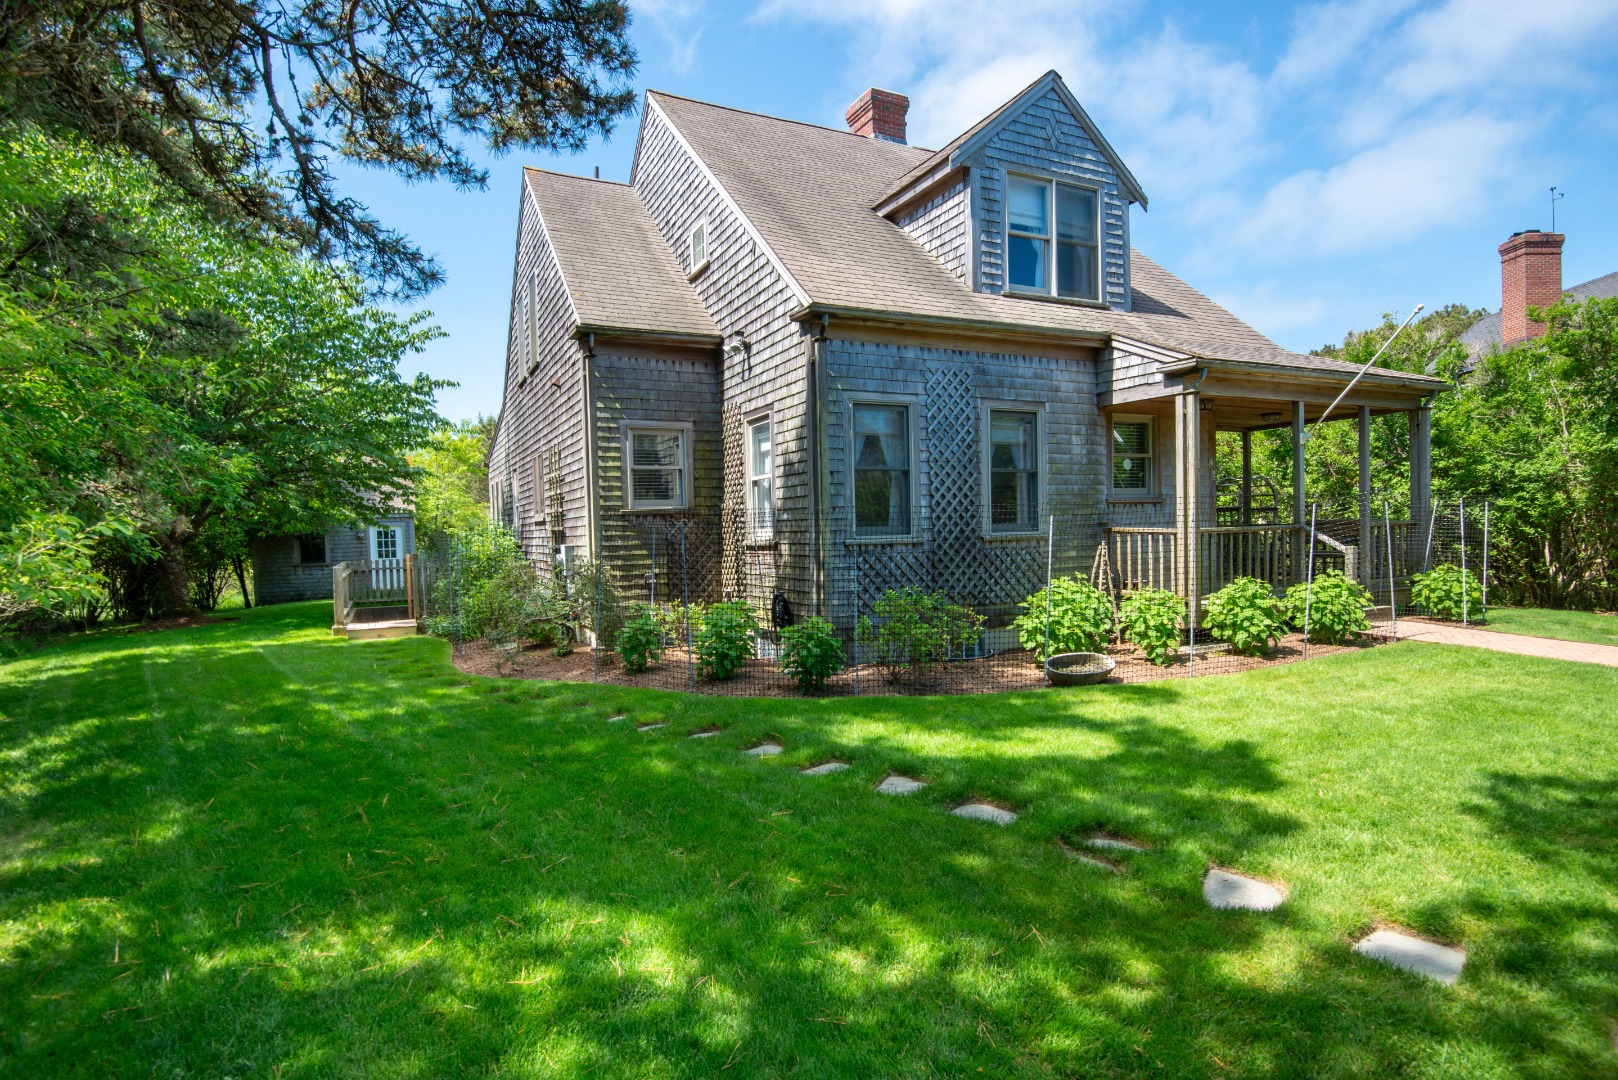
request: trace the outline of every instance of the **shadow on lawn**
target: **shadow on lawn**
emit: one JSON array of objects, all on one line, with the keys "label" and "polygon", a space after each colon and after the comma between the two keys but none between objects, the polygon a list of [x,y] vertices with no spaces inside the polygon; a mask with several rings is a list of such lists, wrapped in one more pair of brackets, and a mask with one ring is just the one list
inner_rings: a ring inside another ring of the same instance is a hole
[{"label": "shadow on lawn", "polygon": [[[1531,997],[1513,998],[1511,1027],[1490,1010],[1458,1011],[1445,993],[1358,961],[1283,910],[1268,918],[1209,913],[1195,890],[1201,862],[1287,834],[1297,823],[1247,800],[1281,784],[1254,745],[1204,742],[1150,718],[1161,689],[1132,686],[1122,720],[1093,715],[1072,698],[995,700],[992,728],[1064,726],[1105,736],[1112,748],[1082,760],[1047,753],[997,759],[994,738],[952,760],[866,739],[822,748],[928,772],[938,785],[926,798],[893,801],[861,790],[862,777],[807,779],[785,768],[739,761],[737,741],[784,727],[812,753],[815,722],[781,701],[736,707],[731,740],[691,743],[598,723],[612,709],[664,708],[676,731],[700,727],[701,704],[580,687],[535,687],[516,695],[450,674],[431,642],[386,643],[345,655],[321,643],[212,643],[160,660],[127,651],[35,691],[55,712],[35,709],[14,735],[34,747],[0,809],[5,833],[31,838],[0,878],[0,910],[15,935],[0,977],[6,1070],[16,1075],[192,1072],[295,1076],[365,1071],[394,1076],[509,1074],[678,1074],[920,1076],[943,1074],[1373,1075],[1443,1064],[1457,1074],[1534,1049],[1548,1073],[1585,1070],[1591,1060],[1550,1041],[1556,1015]],[[1070,861],[1037,837],[1104,822],[1181,842],[1114,878]],[[1031,820],[1004,832],[942,816],[939,801],[996,777],[1005,797],[1025,799]],[[244,670],[236,684],[206,678],[209,668],[234,659]],[[1533,825],[1532,798],[1521,792],[1513,827]],[[1573,952],[1566,962],[1586,978],[1601,957]],[[157,693],[162,723],[121,721],[148,708]],[[90,860],[71,870],[48,857],[59,850]],[[938,723],[984,732],[948,709]]]}]

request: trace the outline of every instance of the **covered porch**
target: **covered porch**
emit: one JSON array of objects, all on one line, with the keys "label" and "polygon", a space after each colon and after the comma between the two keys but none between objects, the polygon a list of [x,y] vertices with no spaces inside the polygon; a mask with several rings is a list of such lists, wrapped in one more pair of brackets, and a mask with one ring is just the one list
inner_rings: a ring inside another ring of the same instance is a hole
[{"label": "covered porch", "polygon": [[[1313,570],[1337,569],[1382,597],[1406,598],[1412,573],[1420,571],[1431,502],[1430,401],[1447,384],[1427,376],[1372,368],[1350,388],[1358,367],[1323,358],[1289,357],[1284,360],[1185,359],[1163,363],[1161,383],[1113,393],[1105,408],[1114,417],[1148,415],[1161,427],[1157,440],[1164,456],[1159,491],[1148,515],[1124,502],[1106,527],[1108,557],[1118,589],[1167,588],[1184,597],[1194,613],[1201,599],[1241,575],[1260,578],[1280,593]],[[1305,449],[1311,433],[1324,416],[1326,423],[1354,425],[1358,448],[1357,507],[1317,516],[1311,540],[1310,493],[1306,490]],[[1409,426],[1408,517],[1388,522],[1372,500],[1372,418],[1401,414]],[[1277,485],[1253,473],[1253,433],[1280,429],[1290,433],[1291,485]],[[1240,437],[1240,473],[1221,484],[1214,467],[1218,433],[1235,431]]]}]

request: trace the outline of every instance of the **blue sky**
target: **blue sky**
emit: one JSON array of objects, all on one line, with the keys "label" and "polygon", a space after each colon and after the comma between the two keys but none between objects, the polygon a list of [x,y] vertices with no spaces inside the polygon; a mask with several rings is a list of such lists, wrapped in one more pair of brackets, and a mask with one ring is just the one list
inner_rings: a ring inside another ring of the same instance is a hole
[{"label": "blue sky", "polygon": [[[1286,347],[1307,350],[1419,303],[1499,307],[1497,245],[1516,229],[1549,227],[1548,187],[1563,189],[1556,225],[1567,234],[1563,282],[1572,285],[1618,268],[1618,0],[1452,0],[1442,3],[1360,0],[1313,4],[1214,5],[1045,0],[985,4],[951,0],[774,0],[742,5],[705,0],[631,0],[641,64],[635,85],[805,121],[841,126],[845,106],[873,84],[910,95],[910,141],[939,146],[1049,68],[1059,70],[1145,188],[1152,208],[1131,220],[1135,245]],[[453,418],[495,413],[499,403],[521,164],[627,180],[638,120],[629,116],[612,137],[577,155],[519,154],[492,160],[488,190],[465,193],[443,185],[405,186],[384,173],[348,172],[348,191],[441,260],[449,281],[422,302],[446,333],[414,365],[461,385],[441,395],[441,411]]]}]

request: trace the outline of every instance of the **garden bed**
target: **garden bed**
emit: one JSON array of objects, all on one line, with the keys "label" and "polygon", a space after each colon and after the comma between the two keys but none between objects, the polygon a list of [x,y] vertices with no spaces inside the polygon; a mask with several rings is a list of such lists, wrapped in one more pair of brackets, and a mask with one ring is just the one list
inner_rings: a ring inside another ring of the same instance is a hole
[{"label": "garden bed", "polygon": [[[771,660],[750,660],[735,677],[721,681],[691,678],[686,649],[668,648],[658,662],[641,674],[626,673],[613,654],[601,654],[598,665],[588,648],[579,648],[562,658],[545,649],[528,648],[509,656],[501,656],[484,641],[463,644],[454,664],[464,672],[486,676],[580,682],[686,691],[723,696],[787,697],[802,696],[796,684]],[[832,676],[820,696],[966,694],[1039,689],[1045,686],[1041,668],[1029,651],[1014,650],[983,658],[942,664],[912,678],[891,682],[870,664]],[[1192,664],[1181,654],[1165,667],[1151,664],[1131,645],[1115,645],[1106,650],[1117,666],[1105,684],[1133,683],[1253,670],[1305,659],[1302,634],[1288,634],[1263,657],[1247,657],[1228,652],[1197,656]],[[1365,636],[1361,644],[1340,646],[1309,645],[1308,656],[1313,657],[1367,647],[1384,639]]]}]

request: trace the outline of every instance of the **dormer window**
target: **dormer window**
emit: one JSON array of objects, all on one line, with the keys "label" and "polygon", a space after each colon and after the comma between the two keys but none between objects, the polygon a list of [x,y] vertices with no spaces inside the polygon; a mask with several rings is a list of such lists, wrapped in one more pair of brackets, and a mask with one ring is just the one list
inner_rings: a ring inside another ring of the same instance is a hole
[{"label": "dormer window", "polygon": [[707,225],[706,221],[700,221],[693,226],[689,235],[690,274],[694,275],[706,267],[708,263],[708,248]]},{"label": "dormer window", "polygon": [[1008,177],[1008,200],[1006,258],[1008,284],[1011,290],[1086,300],[1099,300],[1098,197],[1094,190],[1056,182],[1012,175]]}]

